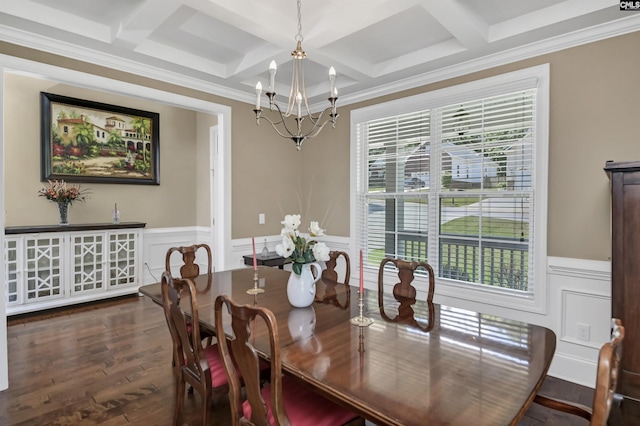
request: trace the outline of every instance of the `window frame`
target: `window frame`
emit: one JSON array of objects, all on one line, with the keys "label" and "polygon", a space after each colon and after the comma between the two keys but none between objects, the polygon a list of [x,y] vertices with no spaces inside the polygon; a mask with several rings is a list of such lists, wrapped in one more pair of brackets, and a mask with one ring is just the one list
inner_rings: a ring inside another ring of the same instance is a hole
[{"label": "window frame", "polygon": [[[449,298],[544,314],[547,309],[547,282],[546,275],[547,251],[548,160],[549,136],[550,70],[549,63],[462,84],[352,110],[350,116],[350,167],[352,171],[350,182],[350,243],[353,248],[360,249],[366,230],[366,213],[357,209],[364,204],[368,181],[366,161],[359,161],[363,155],[367,155],[367,148],[358,148],[358,128],[360,123],[391,116],[396,116],[421,110],[493,96],[497,94],[535,88],[536,92],[535,119],[535,179],[533,183],[533,234],[534,242],[532,272],[534,278],[532,294],[525,294],[487,286],[472,285],[459,281],[436,276],[436,301]],[[364,271],[365,281],[377,283],[378,266],[365,264]],[[416,277],[414,283],[418,289],[419,297],[426,295],[427,281],[425,277]]]}]

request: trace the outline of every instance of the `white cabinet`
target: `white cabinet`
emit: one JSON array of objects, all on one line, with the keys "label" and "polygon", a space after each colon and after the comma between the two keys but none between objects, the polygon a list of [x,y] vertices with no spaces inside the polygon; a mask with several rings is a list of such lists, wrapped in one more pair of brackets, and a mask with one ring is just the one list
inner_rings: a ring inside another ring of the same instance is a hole
[{"label": "white cabinet", "polygon": [[71,274],[71,295],[87,294],[93,292],[102,292],[105,288],[105,273],[106,269],[105,260],[105,249],[104,245],[105,237],[105,233],[81,233],[79,232],[70,234],[71,262],[72,269]]},{"label": "white cabinet", "polygon": [[18,227],[5,229],[5,272],[7,315],[33,311],[127,294],[136,293],[141,282],[142,246],[142,223],[116,224],[74,225],[67,227]]}]

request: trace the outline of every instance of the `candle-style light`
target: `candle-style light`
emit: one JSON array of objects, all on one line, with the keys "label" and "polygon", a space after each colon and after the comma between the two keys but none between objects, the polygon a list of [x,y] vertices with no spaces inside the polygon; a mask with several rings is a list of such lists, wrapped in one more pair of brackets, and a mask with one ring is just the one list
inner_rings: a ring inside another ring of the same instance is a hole
[{"label": "candle-style light", "polygon": [[262,90],[262,85],[260,81],[256,83],[256,109],[260,110],[260,97]]},{"label": "candle-style light", "polygon": [[269,92],[275,92],[275,77],[277,70],[277,65],[275,61],[276,60],[272,60],[269,66],[270,81],[269,86]]},{"label": "candle-style light", "polygon": [[[336,108],[337,95],[336,80],[336,71],[334,67],[330,67],[328,76],[329,80],[329,106],[317,115],[312,114],[309,108],[304,79],[303,61],[306,57],[306,53],[302,48],[301,44],[303,40],[301,18],[301,0],[297,0],[298,16],[298,32],[295,38],[298,47],[291,53],[293,60],[293,71],[291,89],[289,96],[287,109],[283,112],[275,100],[276,93],[275,84],[275,78],[277,71],[277,64],[273,59],[269,66],[269,88],[265,94],[269,101],[269,110],[276,116],[272,119],[266,116],[263,117],[259,99],[256,102],[255,114],[258,126],[262,117],[268,122],[280,136],[293,140],[298,151],[305,140],[315,137],[329,122],[334,129],[338,115]],[[258,90],[258,85],[256,85],[256,91],[258,98],[262,94]],[[302,115],[303,104],[307,115]],[[286,120],[293,115],[295,117]]]},{"label": "candle-style light", "polygon": [[330,88],[329,92],[330,94],[334,94],[335,85],[336,73],[336,72],[333,66],[331,66],[329,70],[329,76]]}]

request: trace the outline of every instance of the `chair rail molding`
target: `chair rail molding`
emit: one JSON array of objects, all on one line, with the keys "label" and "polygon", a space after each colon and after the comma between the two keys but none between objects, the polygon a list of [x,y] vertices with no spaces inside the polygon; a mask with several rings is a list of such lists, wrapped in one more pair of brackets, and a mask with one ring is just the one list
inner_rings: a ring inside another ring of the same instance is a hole
[{"label": "chair rail molding", "polygon": [[558,275],[562,275],[575,277],[578,276],[589,279],[602,279],[611,280],[611,262],[607,261],[600,261],[577,259],[558,257],[548,257],[548,273]]}]

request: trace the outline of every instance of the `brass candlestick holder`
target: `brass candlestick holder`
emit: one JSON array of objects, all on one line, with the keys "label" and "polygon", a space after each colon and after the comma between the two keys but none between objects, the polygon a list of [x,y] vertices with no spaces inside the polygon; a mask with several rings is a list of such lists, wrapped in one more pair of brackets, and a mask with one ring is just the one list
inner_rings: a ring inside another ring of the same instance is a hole
[{"label": "brass candlestick holder", "polygon": [[257,295],[256,294],[264,293],[266,291],[263,289],[258,287],[259,277],[258,279],[258,274],[257,270],[254,270],[254,287],[247,290],[245,291],[249,294]]},{"label": "brass candlestick holder", "polygon": [[351,325],[356,325],[360,327],[365,327],[370,325],[374,322],[373,319],[363,316],[363,309],[364,305],[363,296],[363,292],[359,292],[359,315],[350,319]]}]

